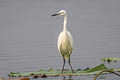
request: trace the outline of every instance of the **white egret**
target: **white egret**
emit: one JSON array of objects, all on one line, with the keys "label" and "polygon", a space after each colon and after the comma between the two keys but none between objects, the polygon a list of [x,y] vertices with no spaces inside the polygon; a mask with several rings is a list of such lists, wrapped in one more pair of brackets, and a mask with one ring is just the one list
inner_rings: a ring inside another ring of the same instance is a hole
[{"label": "white egret", "polygon": [[68,31],[66,26],[67,22],[67,14],[65,10],[61,10],[61,12],[60,10],[58,14],[54,14],[51,16],[60,16],[58,15],[63,16],[64,16],[63,30],[59,35],[58,40],[58,45],[57,43],[58,49],[60,53],[63,57],[63,63],[62,74],[63,72],[66,60],[68,60],[69,65],[73,73],[72,64],[71,66],[70,56],[72,52],[73,46],[73,40],[72,36],[69,31]]}]

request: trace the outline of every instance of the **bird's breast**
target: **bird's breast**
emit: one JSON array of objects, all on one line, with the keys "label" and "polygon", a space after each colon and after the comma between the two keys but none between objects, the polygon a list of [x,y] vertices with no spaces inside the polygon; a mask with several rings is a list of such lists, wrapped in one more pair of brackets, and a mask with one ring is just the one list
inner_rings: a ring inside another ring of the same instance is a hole
[{"label": "bird's breast", "polygon": [[61,42],[61,49],[67,52],[68,51],[72,49],[72,46],[71,46],[69,38],[66,36],[64,36]]}]

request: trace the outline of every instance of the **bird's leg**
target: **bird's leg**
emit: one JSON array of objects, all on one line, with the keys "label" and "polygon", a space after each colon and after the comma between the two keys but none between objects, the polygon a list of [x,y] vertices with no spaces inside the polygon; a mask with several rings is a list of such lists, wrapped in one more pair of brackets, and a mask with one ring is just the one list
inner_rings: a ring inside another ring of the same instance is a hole
[{"label": "bird's leg", "polygon": [[63,54],[63,64],[62,73],[63,75],[63,72],[65,64],[65,58]]},{"label": "bird's leg", "polygon": [[74,73],[71,63],[70,59],[70,55],[68,61],[70,67],[72,71],[72,73]]}]

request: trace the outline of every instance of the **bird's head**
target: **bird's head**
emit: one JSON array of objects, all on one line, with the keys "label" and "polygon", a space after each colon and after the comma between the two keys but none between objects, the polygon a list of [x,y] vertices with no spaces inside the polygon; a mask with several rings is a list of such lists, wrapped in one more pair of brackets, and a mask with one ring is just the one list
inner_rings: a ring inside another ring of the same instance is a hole
[{"label": "bird's head", "polygon": [[62,16],[66,15],[66,11],[65,10],[61,10],[56,14],[50,15],[53,16],[60,16],[58,15]]}]

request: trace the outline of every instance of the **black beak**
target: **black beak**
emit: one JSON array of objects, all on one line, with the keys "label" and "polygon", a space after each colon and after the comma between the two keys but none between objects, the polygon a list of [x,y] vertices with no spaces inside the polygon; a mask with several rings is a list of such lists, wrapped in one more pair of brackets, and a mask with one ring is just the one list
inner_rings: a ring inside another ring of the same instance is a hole
[{"label": "black beak", "polygon": [[52,14],[54,15],[50,15],[53,16],[58,16],[60,14]]}]

